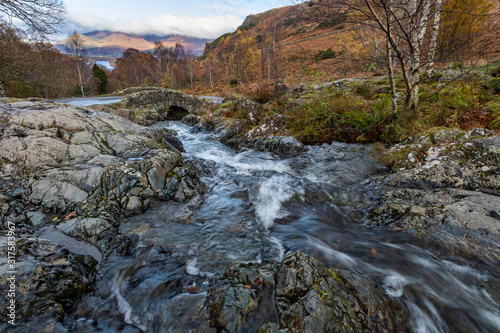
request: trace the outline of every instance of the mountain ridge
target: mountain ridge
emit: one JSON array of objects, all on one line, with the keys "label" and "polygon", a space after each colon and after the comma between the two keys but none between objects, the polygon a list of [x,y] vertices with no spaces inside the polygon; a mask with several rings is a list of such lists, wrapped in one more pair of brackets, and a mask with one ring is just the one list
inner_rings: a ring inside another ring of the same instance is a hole
[{"label": "mountain ridge", "polygon": [[[131,34],[115,31],[93,31],[87,33],[79,34],[83,41],[83,43],[87,50],[88,55],[93,56],[119,57],[127,48],[134,48],[140,51],[149,51],[154,49],[154,42],[158,41],[163,43],[167,47],[175,46],[176,43],[180,43],[184,46],[186,50],[190,50],[197,55],[201,55],[205,48],[206,43],[211,42],[211,39],[207,39],[171,34],[163,36],[159,36],[150,34],[143,35],[135,34]],[[66,50],[66,44],[69,37],[56,43],[55,46],[58,50],[64,53]]]}]

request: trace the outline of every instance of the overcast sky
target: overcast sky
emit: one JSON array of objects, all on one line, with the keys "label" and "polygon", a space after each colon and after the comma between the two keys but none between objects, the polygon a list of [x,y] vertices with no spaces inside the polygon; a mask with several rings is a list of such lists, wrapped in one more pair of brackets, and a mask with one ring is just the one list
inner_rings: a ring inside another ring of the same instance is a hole
[{"label": "overcast sky", "polygon": [[80,33],[101,30],[119,31],[127,33],[164,35],[171,34],[180,34],[194,37],[207,38],[215,38],[224,33],[234,31],[243,21],[247,15],[263,12],[270,9],[289,5],[292,0],[196,0],[192,1],[182,0],[65,0],[67,12],[67,24],[63,31],[57,36],[67,37],[75,30]]}]

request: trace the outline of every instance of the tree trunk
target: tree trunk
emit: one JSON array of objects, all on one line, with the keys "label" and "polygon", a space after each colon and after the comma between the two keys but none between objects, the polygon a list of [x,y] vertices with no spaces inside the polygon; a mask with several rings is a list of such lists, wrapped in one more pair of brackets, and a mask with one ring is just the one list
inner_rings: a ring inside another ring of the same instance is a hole
[{"label": "tree trunk", "polygon": [[387,39],[387,56],[388,64],[389,78],[391,90],[392,110],[393,114],[397,114],[397,100],[396,87],[394,73],[393,61],[392,54],[392,48],[389,39]]},{"label": "tree trunk", "polygon": [[440,26],[440,20],[441,12],[442,0],[436,0],[436,6],[434,16],[433,29],[430,44],[430,46],[427,57],[427,76],[430,77],[432,76],[434,69],[434,58],[436,50],[437,42]]},{"label": "tree trunk", "polygon": [[81,69],[79,64],[77,64],[77,68],[79,79],[80,88],[81,88],[82,97],[85,97],[83,83]]},{"label": "tree trunk", "polygon": [[406,102],[405,108],[414,110],[418,107],[419,99],[419,71],[421,64],[420,54],[422,49],[423,40],[426,32],[427,22],[429,15],[430,5],[430,1],[425,1],[420,19],[418,19],[418,7],[417,0],[410,0],[408,4],[409,18],[408,34],[410,37],[410,44],[408,81]]},{"label": "tree trunk", "polygon": [[1,81],[0,83],[0,98],[5,97],[5,92]]},{"label": "tree trunk", "polygon": [[392,112],[394,116],[397,112],[397,100],[396,87],[394,73],[393,58],[391,42],[390,40],[392,33],[390,14],[392,11],[392,0],[388,0],[387,4],[386,25],[387,32],[386,41],[386,46],[388,66],[389,78],[391,90]]}]

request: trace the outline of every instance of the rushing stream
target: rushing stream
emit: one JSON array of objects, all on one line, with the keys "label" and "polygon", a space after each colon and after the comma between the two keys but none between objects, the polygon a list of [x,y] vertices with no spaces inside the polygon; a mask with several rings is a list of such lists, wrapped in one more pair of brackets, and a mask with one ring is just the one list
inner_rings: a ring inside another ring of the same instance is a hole
[{"label": "rushing stream", "polygon": [[[317,257],[328,265],[348,269],[372,279],[392,297],[401,298],[411,310],[414,332],[500,332],[500,311],[491,294],[498,295],[499,282],[498,267],[480,266],[461,258],[452,261],[439,259],[436,254],[418,247],[405,235],[387,230],[370,229],[363,226],[364,213],[360,208],[369,203],[369,190],[364,181],[381,170],[371,158],[369,146],[338,144],[316,147],[296,158],[280,159],[272,154],[253,151],[237,153],[220,143],[214,134],[192,134],[189,127],[177,122],[164,122],[154,126],[176,130],[185,148],[184,159],[197,165],[207,189],[207,194],[184,203],[164,203],[143,214],[128,219],[121,225],[120,232],[130,235],[139,250],[131,257],[114,255],[103,263],[95,295],[80,304],[74,319],[85,317],[94,319],[79,322],[79,331],[93,331],[92,322],[99,320],[99,329],[110,330],[123,321],[146,332],[212,331],[205,323],[191,319],[205,301],[208,284],[234,263],[258,263],[279,262],[287,252],[302,251]],[[197,290],[192,295],[186,290]]]}]

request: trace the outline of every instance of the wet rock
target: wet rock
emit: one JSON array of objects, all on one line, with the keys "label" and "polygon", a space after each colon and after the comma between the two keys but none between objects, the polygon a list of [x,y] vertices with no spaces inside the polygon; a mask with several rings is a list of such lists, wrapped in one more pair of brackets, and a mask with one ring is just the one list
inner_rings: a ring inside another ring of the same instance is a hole
[{"label": "wet rock", "polygon": [[257,330],[257,333],[289,333],[290,331],[291,330],[285,329],[281,329],[280,331],[279,325],[275,323],[267,323],[263,325]]},{"label": "wet rock", "polygon": [[31,186],[31,192],[28,199],[35,204],[40,205],[47,209],[52,210],[65,212],[75,208],[83,203],[89,194],[76,186],[68,182],[48,178],[36,181]]},{"label": "wet rock", "polygon": [[396,300],[390,299],[383,291],[370,281],[346,271],[334,269],[328,269],[315,259],[300,253],[288,254],[282,264],[280,272],[281,276],[278,284],[276,297],[280,316],[280,326],[285,327],[294,332],[312,331],[316,332],[391,331],[407,330],[406,323],[402,320],[406,315],[408,319],[408,310],[403,310],[396,315],[400,320],[396,321],[395,307],[401,307],[401,304],[395,304]]},{"label": "wet rock", "polygon": [[455,254],[480,257],[497,263],[500,258],[500,228],[497,220],[492,213],[500,204],[500,198],[480,192],[457,189],[438,189],[432,190],[410,189],[398,189],[400,190],[388,191],[377,199],[375,206],[369,213],[368,220],[370,225],[389,227],[393,229],[418,234],[420,238],[429,240]]},{"label": "wet rock", "polygon": [[152,132],[152,136],[155,141],[165,145],[167,149],[172,150],[178,152],[185,152],[182,142],[176,137],[174,133],[165,128],[161,128],[156,130]]},{"label": "wet rock", "polygon": [[[179,199],[195,195],[196,189],[201,189],[201,184],[194,173],[186,171],[179,153],[184,151],[182,144],[171,131],[164,129],[151,129],[140,126],[115,115],[43,102],[30,102],[21,109],[17,109],[10,105],[0,109],[0,114],[8,120],[4,135],[0,138],[0,148],[3,153],[0,159],[0,175],[21,179],[27,189],[27,198],[32,203],[53,211],[66,214],[75,209],[80,215],[85,214],[95,216],[101,214],[118,219],[127,212],[137,212],[150,203],[143,201],[153,198],[168,200],[175,197]],[[177,177],[185,182],[178,181],[178,185],[185,185],[180,189],[171,189],[171,196],[158,196],[172,177]],[[193,180],[186,179],[194,176]],[[43,104],[43,108],[36,107]]]},{"label": "wet rock", "polygon": [[[431,243],[449,253],[480,258],[487,261],[498,262],[500,258],[500,228],[495,212],[500,206],[500,199],[498,195],[500,188],[500,136],[491,136],[489,131],[475,129],[468,132],[453,130],[442,130],[433,135],[432,140],[441,144],[437,146],[431,146],[427,151],[427,156],[424,161],[404,164],[405,168],[391,174],[375,178],[376,183],[391,186],[390,190],[375,193],[376,200],[370,207],[367,221],[370,225],[387,227],[413,234],[421,239]],[[462,142],[463,138],[468,138],[466,142]],[[411,144],[406,149],[413,149]]]},{"label": "wet rock", "polygon": [[235,332],[243,325],[251,313],[253,313],[257,308],[260,300],[256,290],[247,288],[243,285],[239,285],[235,286],[222,286],[214,292],[214,297],[212,300],[211,315],[216,326],[224,329],[229,332]]},{"label": "wet rock", "polygon": [[132,212],[139,212],[143,210],[143,203],[141,199],[139,197],[135,196],[131,196],[128,200],[126,207],[126,210]]},{"label": "wet rock", "polygon": [[228,121],[227,129],[225,134],[221,140],[223,143],[234,137],[241,135],[247,130],[250,125],[249,121],[245,119],[233,119]]},{"label": "wet rock", "polygon": [[[17,273],[15,281],[16,289],[16,327],[30,327],[37,332],[54,332],[63,331],[60,323],[65,315],[65,311],[70,311],[76,298],[84,292],[93,278],[91,273],[98,262],[91,257],[73,254],[63,247],[56,245],[48,240],[28,238],[17,241],[17,258],[16,269]],[[9,268],[6,259],[0,263],[1,278],[0,291],[5,295],[10,284],[7,280]],[[7,298],[1,297],[0,302],[2,314],[0,321],[0,328],[6,328],[8,319],[7,312]]]},{"label": "wet rock", "polygon": [[206,303],[209,310],[212,325],[218,328],[222,328],[229,332],[235,332],[247,325],[246,321],[251,315],[254,320],[249,325],[258,327],[273,317],[272,313],[265,313],[265,318],[262,323],[256,323],[255,312],[262,302],[265,288],[275,288],[275,274],[273,266],[268,266],[261,268],[244,265],[238,265],[231,268],[224,274],[223,278],[211,287]]},{"label": "wet rock", "polygon": [[247,98],[239,98],[233,105],[234,111],[242,111],[248,119],[252,124],[256,124],[260,122],[265,116],[265,110],[261,104],[251,100]]},{"label": "wet rock", "polygon": [[113,223],[103,218],[85,218],[79,217],[62,223],[57,226],[57,229],[69,236],[81,239],[97,246],[105,253],[107,249],[107,245],[112,241],[112,236],[115,226]]},{"label": "wet rock", "polygon": [[198,124],[192,128],[194,133],[205,132],[209,132],[218,133],[225,132],[226,128],[228,125],[228,121],[225,119],[221,117],[216,117],[214,118]]},{"label": "wet rock", "polygon": [[493,210],[492,209],[491,214],[492,216],[497,219],[500,220],[500,208],[498,208]]},{"label": "wet rock", "polygon": [[300,142],[292,137],[281,137],[277,136],[275,137],[255,138],[239,137],[228,140],[224,143],[238,151],[245,149],[254,149],[265,152],[271,152],[283,158],[294,157],[299,155],[308,149]]},{"label": "wet rock", "polygon": [[[385,332],[409,330],[409,313],[403,303],[386,295],[383,290],[370,281],[347,271],[327,268],[317,260],[302,253],[292,253],[287,255],[280,265],[270,265],[260,268],[253,266],[239,265],[228,270],[222,279],[211,288],[207,302],[213,326],[231,332],[248,330],[250,325],[254,324],[255,318],[268,321],[257,326],[259,332]],[[274,294],[272,311],[266,310],[266,316],[261,315],[266,288],[271,288]],[[268,283],[274,280],[278,284]],[[252,317],[252,323],[247,319]]]},{"label": "wet rock", "polygon": [[46,218],[46,215],[41,212],[28,212],[29,213],[26,213],[27,218],[28,218],[34,227],[37,227],[41,225],[45,222]]},{"label": "wet rock", "polygon": [[186,116],[181,119],[181,122],[190,126],[193,126],[197,124],[201,121],[201,118],[198,116],[191,114]]},{"label": "wet rock", "polygon": [[464,143],[438,147],[440,153],[438,157],[424,163],[410,163],[405,165],[405,169],[393,174],[386,176],[383,181],[385,185],[404,187],[418,187],[422,188],[435,187],[462,187],[468,189],[480,189],[494,191],[500,189],[500,149],[500,137],[494,136],[484,138],[474,139]]}]

